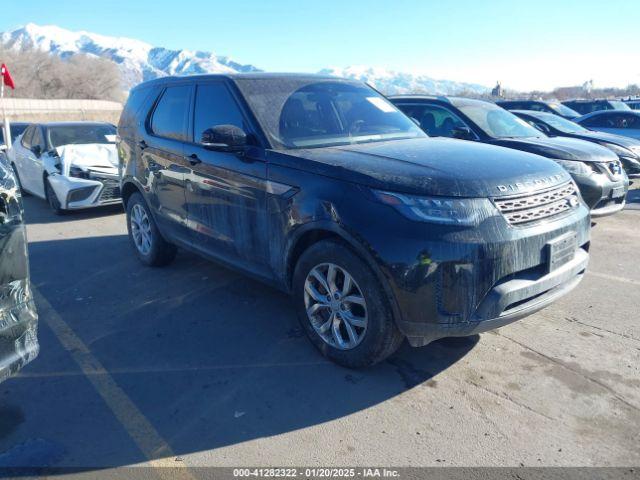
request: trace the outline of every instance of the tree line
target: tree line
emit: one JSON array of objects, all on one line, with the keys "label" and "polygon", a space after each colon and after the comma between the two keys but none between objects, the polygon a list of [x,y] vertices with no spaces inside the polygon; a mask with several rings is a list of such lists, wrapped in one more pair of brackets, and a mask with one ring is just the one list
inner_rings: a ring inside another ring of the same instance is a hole
[{"label": "tree line", "polygon": [[0,62],[6,64],[15,83],[15,90],[8,95],[17,98],[52,99],[83,99],[123,101],[125,95],[122,89],[121,74],[116,64],[108,60],[81,54],[74,55],[65,59],[34,49],[24,49],[16,50],[6,48],[0,45]]}]

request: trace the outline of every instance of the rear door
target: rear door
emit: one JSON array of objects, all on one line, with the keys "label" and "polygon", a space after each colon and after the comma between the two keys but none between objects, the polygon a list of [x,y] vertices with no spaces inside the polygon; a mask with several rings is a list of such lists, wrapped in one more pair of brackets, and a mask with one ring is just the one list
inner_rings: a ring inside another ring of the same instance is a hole
[{"label": "rear door", "polygon": [[256,138],[254,127],[231,86],[224,80],[201,81],[196,85],[191,142],[186,145],[185,154],[193,164],[187,179],[186,193],[189,222],[194,246],[207,254],[255,271],[260,271],[266,267],[268,246],[266,218],[266,163],[264,159],[264,149],[258,146],[248,147],[242,152],[215,151],[203,147],[200,142],[203,131],[218,125],[233,125],[241,128],[251,137]]},{"label": "rear door", "polygon": [[25,228],[22,222],[22,208],[15,189],[15,177],[9,169],[0,162],[0,382],[17,372],[37,355],[39,349],[37,339],[37,316],[29,282],[27,247]]},{"label": "rear door", "polygon": [[188,242],[190,237],[187,228],[187,212],[185,202],[185,177],[189,165],[184,155],[184,146],[187,136],[190,107],[193,87],[188,84],[169,85],[162,91],[149,116],[137,147],[140,151],[141,162],[148,169],[147,183],[149,203],[161,231],[169,237]]}]

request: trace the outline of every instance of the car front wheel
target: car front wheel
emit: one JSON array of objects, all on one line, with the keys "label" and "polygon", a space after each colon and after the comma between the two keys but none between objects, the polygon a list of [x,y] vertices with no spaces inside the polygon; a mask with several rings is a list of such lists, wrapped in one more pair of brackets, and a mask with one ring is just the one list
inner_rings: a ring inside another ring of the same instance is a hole
[{"label": "car front wheel", "polygon": [[161,235],[144,199],[140,193],[134,193],[128,200],[126,209],[128,233],[130,241],[137,256],[141,262],[149,266],[164,266],[172,262],[176,256],[177,250],[175,246],[167,242]]},{"label": "car front wheel", "polygon": [[65,213],[65,209],[63,209],[57,195],[53,189],[48,178],[44,178],[45,188],[45,193],[47,202],[53,212],[57,215],[62,215]]},{"label": "car front wheel", "polygon": [[348,247],[336,241],[322,241],[312,246],[303,253],[296,266],[293,283],[293,292],[299,319],[309,338],[324,355],[337,363],[350,368],[366,367],[382,361],[397,350],[404,338],[394,322],[389,300],[372,269]]}]

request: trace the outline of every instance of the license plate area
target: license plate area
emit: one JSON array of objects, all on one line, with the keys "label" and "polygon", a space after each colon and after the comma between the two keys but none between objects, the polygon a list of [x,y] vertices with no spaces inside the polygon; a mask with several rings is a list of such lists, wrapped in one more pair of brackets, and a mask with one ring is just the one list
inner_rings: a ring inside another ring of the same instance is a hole
[{"label": "license plate area", "polygon": [[547,256],[548,260],[548,271],[550,272],[565,264],[573,259],[577,248],[577,236],[576,232],[568,232],[554,239],[547,243],[546,247],[548,252]]},{"label": "license plate area", "polygon": [[625,192],[625,188],[624,186],[620,186],[618,187],[614,187],[611,192],[611,198],[614,199],[620,198],[624,196]]}]

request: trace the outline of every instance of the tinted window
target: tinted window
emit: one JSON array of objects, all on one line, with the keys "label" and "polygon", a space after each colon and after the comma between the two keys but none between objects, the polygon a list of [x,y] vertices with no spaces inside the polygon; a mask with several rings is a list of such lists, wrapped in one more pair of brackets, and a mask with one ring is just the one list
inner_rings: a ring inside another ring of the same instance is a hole
[{"label": "tinted window", "polygon": [[194,141],[199,142],[204,131],[212,127],[219,125],[233,125],[241,128],[246,131],[249,130],[243,119],[242,114],[235,100],[224,83],[218,81],[217,83],[203,84],[197,87],[194,117]]},{"label": "tinted window", "polygon": [[112,125],[106,124],[79,124],[75,125],[54,126],[47,129],[48,144],[53,148],[65,145],[78,144],[105,144],[115,142],[116,130]]},{"label": "tinted window", "polygon": [[147,98],[150,92],[151,88],[139,88],[132,91],[129,95],[120,119],[120,126],[124,126],[126,124],[130,124],[134,122],[135,115],[140,109],[142,105]]},{"label": "tinted window", "polygon": [[32,137],[31,142],[32,147],[36,146],[36,145],[40,147],[42,152],[43,151],[45,150],[45,143],[41,128],[36,128]]},{"label": "tinted window", "polygon": [[191,87],[187,85],[182,86],[168,87],[163,94],[153,114],[151,125],[152,132],[158,136],[180,140],[186,139],[186,127],[187,113],[189,108],[190,94]]},{"label": "tinted window", "polygon": [[25,131],[28,126],[29,125],[23,124],[21,125],[12,125],[10,126],[12,142],[15,142],[16,138]]},{"label": "tinted window", "polygon": [[466,126],[457,116],[445,108],[433,105],[399,105],[399,107],[405,114],[419,122],[421,129],[431,136],[435,136],[454,137],[454,128],[464,127]]}]

